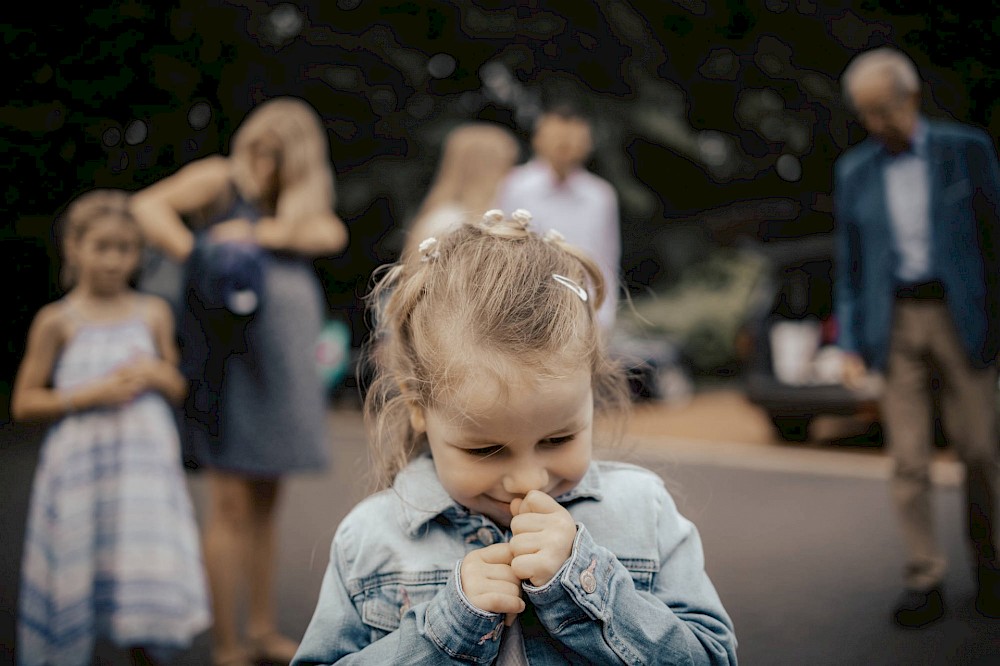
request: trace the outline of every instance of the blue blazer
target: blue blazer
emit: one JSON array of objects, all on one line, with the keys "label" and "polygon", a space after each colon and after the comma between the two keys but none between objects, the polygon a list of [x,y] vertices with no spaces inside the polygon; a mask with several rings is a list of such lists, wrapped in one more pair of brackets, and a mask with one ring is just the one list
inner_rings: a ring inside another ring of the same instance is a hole
[{"label": "blue blazer", "polygon": [[[992,139],[982,131],[963,124],[928,121],[928,137],[932,270],[944,285],[951,316],[972,364],[980,368],[994,361],[1000,345],[998,305],[1000,274],[998,208],[998,162]],[[839,329],[839,347],[860,354],[870,368],[883,369],[886,364],[893,313],[896,269],[899,260],[889,215],[883,172],[886,150],[871,137],[843,154],[834,165],[834,193],[837,249],[834,300]]]}]

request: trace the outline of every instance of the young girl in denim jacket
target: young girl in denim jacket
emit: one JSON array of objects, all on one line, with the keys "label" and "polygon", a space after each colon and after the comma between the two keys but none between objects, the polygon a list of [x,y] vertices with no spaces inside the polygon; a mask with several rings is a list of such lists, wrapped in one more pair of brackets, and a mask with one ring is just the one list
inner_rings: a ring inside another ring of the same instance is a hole
[{"label": "young girl in denim jacket", "polygon": [[736,642],[731,623],[703,567],[701,543],[695,527],[680,515],[658,476],[629,464],[591,460],[596,415],[621,413],[627,402],[623,372],[607,356],[594,315],[605,293],[598,266],[553,232],[542,238],[530,230],[530,214],[519,209],[508,219],[498,210],[437,240],[432,238],[388,272],[375,288],[374,382],[366,398],[366,415],[385,489],[360,503],[342,522],[334,538],[318,604],[293,664],[566,664],[736,664]]}]

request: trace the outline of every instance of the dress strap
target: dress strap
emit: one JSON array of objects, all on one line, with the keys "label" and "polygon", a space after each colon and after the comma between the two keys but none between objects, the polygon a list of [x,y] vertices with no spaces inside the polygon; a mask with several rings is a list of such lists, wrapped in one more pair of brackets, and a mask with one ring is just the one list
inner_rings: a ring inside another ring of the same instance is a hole
[{"label": "dress strap", "polygon": [[140,294],[134,292],[132,302],[128,304],[125,314],[119,319],[108,321],[95,320],[86,314],[73,299],[64,296],[61,300],[63,309],[68,319],[75,325],[101,325],[108,324],[113,325],[130,322],[137,322],[144,323],[148,321],[152,306],[151,301]]}]

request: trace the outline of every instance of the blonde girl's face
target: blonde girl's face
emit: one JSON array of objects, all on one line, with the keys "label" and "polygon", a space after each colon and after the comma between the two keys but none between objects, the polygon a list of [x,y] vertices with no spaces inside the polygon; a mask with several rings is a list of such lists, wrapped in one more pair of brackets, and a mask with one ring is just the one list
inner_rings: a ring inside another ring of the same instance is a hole
[{"label": "blonde girl's face", "polygon": [[574,488],[587,472],[592,456],[593,398],[589,369],[585,368],[571,376],[521,381],[509,386],[506,395],[499,395],[495,380],[481,377],[469,379],[456,403],[422,411],[413,418],[417,430],[425,430],[439,480],[454,500],[471,511],[485,515],[505,528],[511,521],[510,502],[515,498],[523,498],[530,490],[539,490],[556,497]]},{"label": "blonde girl's face", "polygon": [[77,283],[86,286],[97,294],[110,295],[128,288],[128,281],[138,268],[141,256],[141,240],[138,228],[117,216],[110,215],[91,221],[77,239],[72,256],[77,269]]}]

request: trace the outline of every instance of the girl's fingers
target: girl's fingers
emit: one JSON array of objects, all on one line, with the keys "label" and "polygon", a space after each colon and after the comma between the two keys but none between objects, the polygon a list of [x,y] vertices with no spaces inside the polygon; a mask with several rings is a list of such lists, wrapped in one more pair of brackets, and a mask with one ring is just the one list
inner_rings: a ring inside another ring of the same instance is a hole
[{"label": "girl's fingers", "polygon": [[523,581],[528,581],[536,587],[545,585],[562,567],[568,557],[568,553],[564,558],[561,552],[553,549],[544,549],[537,552],[516,556],[512,562],[511,567],[512,572]]},{"label": "girl's fingers", "polygon": [[487,592],[469,599],[478,608],[485,611],[493,613],[510,614],[517,614],[523,611],[525,607],[525,602],[518,596],[492,592]]},{"label": "girl's fingers", "polygon": [[499,584],[510,584],[519,590],[520,580],[512,570],[509,564],[502,565],[491,565],[483,569],[481,573],[481,580],[494,581]]},{"label": "girl's fingers", "polygon": [[565,509],[549,495],[541,491],[533,490],[527,493],[521,505],[520,510],[523,513],[540,513],[545,514],[557,512]]},{"label": "girl's fingers", "polygon": [[475,555],[480,561],[489,564],[509,564],[513,556],[509,543],[501,542],[473,551]]},{"label": "girl's fingers", "polygon": [[541,550],[546,541],[545,533],[540,531],[529,531],[515,534],[509,542],[514,556],[514,558],[528,554],[534,553]]},{"label": "girl's fingers", "polygon": [[515,535],[528,532],[540,532],[546,529],[547,526],[553,524],[549,514],[529,513],[525,512],[513,518],[510,525],[511,532]]}]

